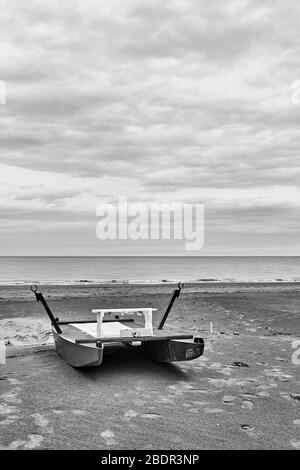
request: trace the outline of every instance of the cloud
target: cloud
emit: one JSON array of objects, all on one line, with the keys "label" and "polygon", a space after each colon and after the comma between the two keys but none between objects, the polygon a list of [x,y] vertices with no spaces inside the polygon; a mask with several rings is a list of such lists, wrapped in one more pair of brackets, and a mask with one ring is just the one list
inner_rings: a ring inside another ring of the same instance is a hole
[{"label": "cloud", "polygon": [[[6,106],[0,105],[1,198],[0,205],[2,215],[1,230],[8,231],[30,216],[32,231],[40,224],[47,230],[63,230],[63,220],[78,227],[83,220],[92,224],[97,204],[101,201],[113,201],[122,193],[132,200],[144,201],[172,199],[184,202],[206,202],[209,229],[218,233],[251,231],[270,234],[277,230],[299,232],[299,154],[300,146],[298,125],[300,108],[292,103],[292,83],[299,78],[299,51],[298,32],[300,9],[298,2],[232,0],[227,2],[186,0],[146,1],[139,0],[65,1],[52,0],[24,2],[13,0],[1,6],[1,26],[0,79],[6,82]],[[278,226],[276,216],[285,222]]]}]

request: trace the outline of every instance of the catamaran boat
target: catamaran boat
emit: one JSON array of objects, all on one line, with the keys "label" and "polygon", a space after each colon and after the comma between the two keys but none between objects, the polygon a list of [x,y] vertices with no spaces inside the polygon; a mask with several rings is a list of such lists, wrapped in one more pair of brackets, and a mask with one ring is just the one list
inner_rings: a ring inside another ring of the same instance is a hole
[{"label": "catamaran boat", "polygon": [[153,328],[152,313],[157,309],[149,308],[97,309],[92,310],[95,320],[88,320],[60,321],[59,318],[55,318],[42,293],[38,291],[37,286],[31,288],[35,295],[37,301],[42,303],[50,319],[57,353],[63,359],[73,367],[78,368],[100,366],[107,351],[115,348],[122,344],[145,357],[154,361],[161,362],[187,361],[197,358],[203,354],[204,346],[203,339],[188,333],[176,333],[162,330],[176,298],[178,298],[183,285],[179,283],[178,288],[174,290],[171,300],[164,314],[158,323],[157,328]]}]

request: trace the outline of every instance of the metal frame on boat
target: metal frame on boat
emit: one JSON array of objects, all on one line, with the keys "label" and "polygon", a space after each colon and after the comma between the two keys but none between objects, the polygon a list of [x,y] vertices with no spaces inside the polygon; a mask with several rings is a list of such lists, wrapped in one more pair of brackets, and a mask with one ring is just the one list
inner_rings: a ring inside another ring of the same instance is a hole
[{"label": "metal frame on boat", "polygon": [[174,290],[171,300],[164,314],[158,322],[158,327],[153,329],[152,312],[156,310],[151,308],[97,309],[91,310],[96,316],[95,320],[60,321],[55,318],[42,293],[38,292],[37,286],[31,288],[35,295],[37,301],[42,303],[50,319],[56,348],[58,355],[64,359],[67,363],[76,368],[98,366],[102,363],[104,352],[122,344],[132,349],[136,352],[152,360],[160,362],[170,362],[191,360],[203,355],[204,343],[203,339],[187,333],[176,334],[172,332],[162,331],[164,325],[175,301],[179,296],[183,285],[179,283],[178,288]]}]

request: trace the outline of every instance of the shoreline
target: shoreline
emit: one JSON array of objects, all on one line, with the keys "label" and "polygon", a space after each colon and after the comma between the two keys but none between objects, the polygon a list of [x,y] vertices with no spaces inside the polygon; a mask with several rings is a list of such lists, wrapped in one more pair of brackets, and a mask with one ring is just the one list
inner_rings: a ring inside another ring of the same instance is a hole
[{"label": "shoreline", "polygon": [[163,285],[176,286],[180,282],[188,287],[192,286],[229,285],[227,286],[238,285],[282,285],[300,285],[300,279],[284,280],[285,279],[259,280],[234,280],[210,279],[188,280],[121,280],[123,279],[115,280],[116,279],[108,280],[100,280],[50,280],[30,281],[8,280],[6,281],[0,280],[0,288],[5,287],[29,287],[33,285],[42,286],[55,286],[53,287],[68,286],[74,287],[79,286],[94,287],[103,286],[126,285],[133,286],[165,286]]},{"label": "shoreline", "polygon": [[[178,300],[175,304],[170,317],[170,322],[182,311],[182,327],[190,328],[190,315],[195,316],[195,309],[199,309],[198,316],[194,317],[193,323],[199,324],[200,331],[208,333],[210,321],[219,326],[221,331],[234,330],[247,333],[247,328],[261,334],[270,334],[269,325],[274,324],[273,334],[286,334],[290,336],[298,330],[298,303],[300,295],[300,283],[220,283],[190,284],[186,283]],[[46,285],[39,285],[54,315],[62,320],[79,319],[92,319],[92,308],[123,308],[152,307],[157,309],[157,315],[162,315],[170,300],[176,284],[143,284],[69,285]],[[0,338],[12,346],[49,344],[52,340],[49,320],[41,304],[37,302],[28,285],[14,286],[0,286]],[[262,307],[253,320],[253,311],[257,311],[258,305]],[[251,328],[254,320],[260,326],[256,329]],[[244,319],[249,316],[247,326],[243,329]],[[288,315],[286,311],[289,304],[293,311]]]},{"label": "shoreline", "polygon": [[[170,298],[178,283],[141,283],[137,284],[133,283],[73,284],[50,284],[46,282],[37,284],[39,291],[44,293],[49,300],[54,301],[78,299],[99,297],[99,299],[110,297],[114,303],[118,297],[134,298],[137,294],[146,295],[151,295],[158,294]],[[213,282],[189,283],[183,282],[184,287],[181,292],[181,297],[190,294],[207,296],[212,295],[219,296],[225,294],[238,294],[255,292],[260,293],[269,292],[296,293],[300,291],[300,282],[230,282]],[[5,310],[4,305],[15,304],[17,309],[20,302],[29,303],[36,303],[34,295],[30,288],[30,284],[0,285],[0,319],[5,317]]]}]

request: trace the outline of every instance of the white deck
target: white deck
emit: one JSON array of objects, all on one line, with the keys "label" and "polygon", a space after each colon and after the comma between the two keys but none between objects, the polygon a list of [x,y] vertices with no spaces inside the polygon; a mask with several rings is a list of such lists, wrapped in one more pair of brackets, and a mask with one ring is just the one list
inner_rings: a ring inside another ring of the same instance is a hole
[{"label": "white deck", "polygon": [[[131,330],[131,328],[119,322],[114,322],[112,323],[102,323],[101,327],[102,331],[102,337],[120,337],[121,335],[121,330]],[[70,325],[72,326],[96,338],[97,338],[97,323],[84,323],[78,324],[75,323]]]}]

